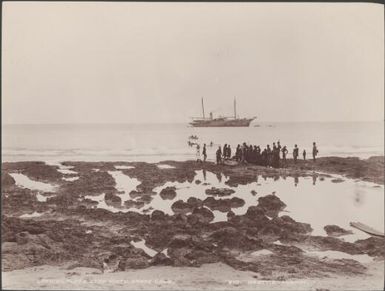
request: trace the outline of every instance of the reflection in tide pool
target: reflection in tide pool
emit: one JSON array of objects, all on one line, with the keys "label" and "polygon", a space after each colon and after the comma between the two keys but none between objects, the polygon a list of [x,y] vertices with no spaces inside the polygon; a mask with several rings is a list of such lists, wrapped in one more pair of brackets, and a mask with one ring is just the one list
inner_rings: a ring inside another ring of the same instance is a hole
[{"label": "reflection in tide pool", "polygon": [[[271,194],[277,195],[287,206],[279,215],[288,215],[297,221],[311,224],[313,230],[312,234],[325,236],[324,225],[337,225],[354,233],[342,237],[345,241],[351,241],[368,238],[369,235],[351,227],[349,223],[353,221],[358,221],[380,230],[384,230],[384,187],[373,183],[359,182],[346,178],[340,183],[333,183],[332,180],[341,177],[336,176],[319,180],[315,174],[311,177],[264,178],[260,177],[253,182],[246,185],[238,185],[238,187],[231,187],[226,184],[228,178],[221,174],[217,175],[208,171],[201,170],[196,172],[194,180],[190,183],[167,182],[163,185],[152,189],[157,193],[150,202],[140,209],[132,208],[125,208],[119,209],[105,204],[104,200],[99,202],[99,207],[112,211],[132,211],[150,214],[149,209],[162,211],[170,215],[174,214],[171,208],[172,204],[179,200],[186,202],[191,196],[203,200],[210,196],[204,192],[211,187],[232,189],[236,192],[220,199],[230,199],[235,196],[246,202],[242,207],[230,209],[237,215],[244,215],[249,207],[258,204],[258,198]],[[120,197],[129,199],[129,191],[134,190],[140,182],[129,177],[118,171],[113,171],[109,172],[116,180],[118,189],[126,192]],[[166,187],[175,187],[177,195],[174,199],[164,199],[158,194]],[[214,222],[227,221],[227,212],[213,210]],[[96,199],[95,195],[87,198]]]},{"label": "reflection in tide pool", "polygon": [[[178,194],[174,200],[163,200],[157,195],[150,205],[155,209],[159,209],[169,214],[173,214],[170,206],[177,200],[187,201],[188,197],[195,197],[203,200],[210,196],[205,194],[205,190],[212,187],[221,188],[225,187],[233,189],[235,193],[224,198],[238,197],[245,201],[245,205],[238,208],[232,208],[233,212],[238,215],[244,214],[250,206],[258,204],[258,198],[273,193],[283,201],[287,206],[280,215],[288,215],[300,222],[310,223],[313,229],[313,235],[325,235],[324,226],[334,224],[352,231],[351,235],[342,236],[345,240],[352,241],[369,237],[370,236],[352,227],[348,224],[353,221],[359,221],[380,230],[384,229],[384,186],[372,187],[377,184],[356,181],[344,178],[344,183],[334,183],[330,181],[335,177],[318,180],[317,176],[301,178],[297,177],[291,177],[275,179],[270,178],[266,179],[260,178],[254,182],[236,187],[230,187],[225,184],[227,178],[223,175],[216,175],[210,172],[201,170],[197,172],[193,183],[175,183],[169,182],[162,186],[154,189],[157,193],[166,186],[175,186]],[[214,222],[227,221],[227,214],[219,211],[213,211],[215,217]],[[358,194],[360,202],[356,203]],[[197,185],[196,180],[203,182]],[[258,193],[252,194],[252,189]]]}]

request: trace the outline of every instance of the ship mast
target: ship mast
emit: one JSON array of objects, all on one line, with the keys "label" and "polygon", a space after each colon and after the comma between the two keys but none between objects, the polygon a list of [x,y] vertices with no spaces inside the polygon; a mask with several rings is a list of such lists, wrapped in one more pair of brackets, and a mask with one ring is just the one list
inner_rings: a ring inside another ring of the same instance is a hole
[{"label": "ship mast", "polygon": [[205,114],[204,107],[203,96],[201,100],[202,106],[203,119],[205,119]]},{"label": "ship mast", "polygon": [[237,118],[236,111],[236,99],[234,96],[234,118],[236,119]]}]

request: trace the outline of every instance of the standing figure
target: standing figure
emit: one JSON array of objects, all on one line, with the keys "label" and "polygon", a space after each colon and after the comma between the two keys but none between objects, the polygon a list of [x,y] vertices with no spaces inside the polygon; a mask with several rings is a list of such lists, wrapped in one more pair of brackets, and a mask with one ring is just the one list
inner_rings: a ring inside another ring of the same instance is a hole
[{"label": "standing figure", "polygon": [[280,166],[280,147],[277,146],[274,152],[274,166],[275,168],[279,168]]},{"label": "standing figure", "polygon": [[281,152],[281,148],[282,148],[280,144],[280,141],[278,141],[277,144],[278,151]]},{"label": "standing figure", "polygon": [[266,161],[266,165],[268,166],[271,166],[271,149],[269,145],[267,145],[266,150],[266,159],[267,157]]},{"label": "standing figure", "polygon": [[197,162],[201,162],[200,153],[200,148],[199,144],[197,144],[196,149],[196,156]]},{"label": "standing figure", "polygon": [[241,158],[241,151],[239,143],[236,148],[235,155],[236,161],[239,162]]},{"label": "standing figure", "polygon": [[221,146],[219,146],[216,152],[216,162],[217,164],[221,164],[222,160],[221,159],[222,155]]},{"label": "standing figure", "polygon": [[263,166],[267,166],[267,152],[266,148],[264,149],[263,150],[261,154],[261,165]]},{"label": "standing figure", "polygon": [[297,144],[295,144],[295,146],[293,150],[293,157],[295,164],[297,161],[297,159],[299,155],[299,147],[298,149]]},{"label": "standing figure", "polygon": [[284,146],[281,151],[282,151],[282,158],[285,163],[286,161],[286,156],[288,152],[287,148],[288,147]]},{"label": "standing figure", "polygon": [[245,151],[247,151],[247,147],[245,142],[244,142],[241,147],[241,163],[245,163],[246,161],[247,152]]},{"label": "standing figure", "polygon": [[316,157],[318,153],[318,150],[315,142],[313,142],[313,148],[312,152],[313,158],[314,163],[316,161]]},{"label": "standing figure", "polygon": [[227,150],[227,155],[228,159],[231,159],[231,153],[232,155],[231,151],[232,153],[230,145],[228,145]]},{"label": "standing figure", "polygon": [[306,160],[306,150],[303,150],[303,160]]},{"label": "standing figure", "polygon": [[202,152],[203,158],[203,162],[206,162],[207,156],[206,148],[206,144],[204,144]]}]

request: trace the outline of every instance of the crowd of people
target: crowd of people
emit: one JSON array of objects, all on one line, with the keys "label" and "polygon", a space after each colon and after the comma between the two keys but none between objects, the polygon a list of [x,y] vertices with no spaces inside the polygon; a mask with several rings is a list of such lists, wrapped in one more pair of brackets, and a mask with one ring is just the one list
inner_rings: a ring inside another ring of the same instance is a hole
[{"label": "crowd of people", "polygon": [[[227,160],[232,160],[241,163],[245,163],[277,168],[286,164],[286,159],[289,152],[286,145],[282,147],[279,140],[276,144],[274,141],[271,148],[269,144],[263,149],[258,145],[238,144],[232,156],[232,150],[230,145],[226,144],[223,147],[219,146],[216,152],[216,164],[223,164]],[[292,153],[294,163],[296,163],[299,157],[299,148],[295,144]],[[318,153],[318,149],[316,143],[313,141],[312,156],[314,162]],[[205,162],[207,158],[206,144],[204,144],[202,152],[203,160]],[[201,162],[200,155],[200,148],[197,144],[197,160]],[[305,161],[306,159],[306,150],[302,150],[302,156]]]}]

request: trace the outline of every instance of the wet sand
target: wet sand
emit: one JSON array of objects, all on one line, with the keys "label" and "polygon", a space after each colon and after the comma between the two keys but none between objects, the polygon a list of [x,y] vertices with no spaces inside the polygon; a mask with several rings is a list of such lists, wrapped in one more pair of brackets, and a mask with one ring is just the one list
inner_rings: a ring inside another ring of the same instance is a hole
[{"label": "wet sand", "polygon": [[[330,226],[324,230],[297,210],[289,196],[285,195],[286,181],[278,194],[266,192],[267,186],[262,182],[271,180],[272,189],[287,178],[301,184],[308,180],[332,184],[342,191],[352,191],[349,185],[364,183],[369,195],[383,199],[377,192],[383,192],[383,156],[366,159],[327,157],[316,161],[300,161],[295,166],[290,159],[285,168],[275,169],[250,165],[236,166],[167,161],[156,164],[136,162],[68,162],[51,165],[40,162],[2,163],[2,193],[3,215],[2,219],[3,287],[24,289],[33,286],[50,289],[75,288],[67,284],[38,283],[37,278],[78,278],[123,278],[132,273],[147,280],[155,278],[168,279],[178,273],[185,278],[172,285],[157,282],[143,283],[79,283],[76,289],[122,288],[127,289],[187,289],[199,286],[205,288],[234,289],[235,285],[227,282],[231,274],[243,280],[236,289],[290,289],[292,280],[296,290],[306,281],[304,290],[315,288],[349,289],[353,282],[360,283],[363,289],[383,288],[384,239],[366,236],[357,236],[345,225]],[[116,272],[109,274],[85,274],[83,268],[96,273],[101,273],[103,259],[111,256],[110,265],[116,264]],[[259,185],[266,193],[259,193],[249,187]],[[54,266],[52,273],[39,266]],[[267,288],[263,281],[278,281]],[[384,208],[376,208],[381,218]],[[219,182],[214,183],[210,176],[216,177]],[[362,278],[369,279],[370,283],[363,283]],[[211,269],[212,277],[206,268]]]}]

